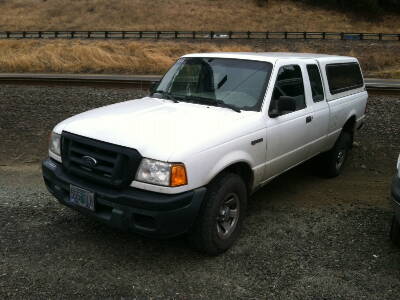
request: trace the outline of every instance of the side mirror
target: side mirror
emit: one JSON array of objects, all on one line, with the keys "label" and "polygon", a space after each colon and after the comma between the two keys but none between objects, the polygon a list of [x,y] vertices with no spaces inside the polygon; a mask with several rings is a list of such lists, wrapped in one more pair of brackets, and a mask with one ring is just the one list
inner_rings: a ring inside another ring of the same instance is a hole
[{"label": "side mirror", "polygon": [[272,118],[275,118],[287,113],[290,112],[296,111],[296,101],[293,97],[285,96],[281,96],[277,101],[277,108],[274,109],[269,112],[269,116]]},{"label": "side mirror", "polygon": [[159,84],[159,81],[155,81],[151,82],[149,89],[150,93],[154,93],[156,91]]}]

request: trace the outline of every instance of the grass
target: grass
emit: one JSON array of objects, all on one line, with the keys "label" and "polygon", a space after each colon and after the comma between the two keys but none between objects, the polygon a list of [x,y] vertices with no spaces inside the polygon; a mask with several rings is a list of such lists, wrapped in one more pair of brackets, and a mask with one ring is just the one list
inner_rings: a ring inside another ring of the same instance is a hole
[{"label": "grass", "polygon": [[381,17],[378,21],[372,22],[366,18],[362,18],[336,11],[313,7],[300,1],[276,0],[269,0],[268,5],[264,7],[257,6],[257,0],[118,0],[114,1],[106,0],[82,0],[76,1],[54,0],[0,0],[0,30],[86,30],[108,30],[210,30],[257,31],[325,31],[400,32],[400,16],[389,14]]},{"label": "grass", "polygon": [[208,43],[199,43],[149,42],[100,41],[96,42],[59,40],[50,42],[38,40],[25,41],[3,40],[0,44],[0,72],[47,72],[70,73],[121,73],[144,74],[161,74],[174,63],[177,58],[188,52],[227,51],[251,51],[251,47],[237,44],[231,45],[219,45]]},{"label": "grass", "polygon": [[[77,1],[53,0],[0,0],[0,30],[189,30],[277,31],[332,31],[375,32],[400,32],[400,19],[398,15],[387,14],[374,22],[335,11],[316,8],[299,1],[277,0],[269,0],[268,5],[264,7],[257,6],[257,0],[120,0],[116,1],[104,0],[81,0]],[[395,42],[289,41],[216,41],[212,42],[186,41],[123,41],[119,40],[107,41],[29,40],[0,40],[0,72],[36,72],[161,74],[181,55],[192,52],[229,51],[285,51],[326,53],[357,56],[361,60],[362,65],[368,76],[400,78],[399,42]]]},{"label": "grass", "polygon": [[240,51],[282,51],[327,53],[353,56],[358,57],[367,76],[400,78],[400,57],[392,54],[399,49],[398,42],[386,43],[377,43],[373,46],[364,42],[339,43],[335,42],[320,43],[316,41],[310,42],[302,42],[278,41],[265,43],[257,42],[246,42],[246,44],[227,41],[221,41],[213,43],[196,42],[140,41],[82,41],[54,40],[50,41],[40,40],[0,40],[0,72],[14,72],[97,73],[140,74],[162,74],[174,63],[177,58],[187,53],[201,52]]}]

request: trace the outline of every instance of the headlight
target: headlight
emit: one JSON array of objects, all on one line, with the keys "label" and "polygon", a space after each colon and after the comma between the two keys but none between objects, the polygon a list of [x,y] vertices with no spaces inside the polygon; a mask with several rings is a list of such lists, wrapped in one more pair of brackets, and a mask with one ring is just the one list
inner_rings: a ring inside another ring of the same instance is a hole
[{"label": "headlight", "polygon": [[56,133],[52,132],[50,136],[49,146],[49,150],[53,153],[59,156],[61,156],[61,135]]},{"label": "headlight", "polygon": [[143,182],[159,185],[175,187],[187,184],[187,179],[185,166],[183,164],[169,163],[145,158],[142,160],[136,175],[136,180]]}]

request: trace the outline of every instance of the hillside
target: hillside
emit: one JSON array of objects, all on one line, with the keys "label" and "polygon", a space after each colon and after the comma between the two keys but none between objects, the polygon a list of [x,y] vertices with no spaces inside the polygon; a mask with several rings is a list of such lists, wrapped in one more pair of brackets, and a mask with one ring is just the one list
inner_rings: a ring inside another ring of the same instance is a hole
[{"label": "hillside", "polygon": [[84,0],[80,1],[50,0],[0,0],[0,30],[77,30],[94,29],[137,30],[210,30],[257,31],[338,31],[387,32],[400,32],[400,19],[398,15],[385,15],[378,21],[372,23],[367,20],[340,12],[311,6],[299,1],[277,0],[269,0],[267,7],[259,7],[256,0],[119,0],[114,1],[106,0]]},{"label": "hillside", "polygon": [[[398,15],[386,15],[374,22],[337,11],[318,8],[306,4],[302,1],[269,0],[267,6],[261,7],[257,6],[257,0],[72,0],[0,0],[0,30],[159,30],[172,30],[297,31],[396,32],[400,32],[400,19]],[[363,41],[274,40],[196,41],[191,40],[173,41],[158,41],[150,40],[104,40],[0,40],[0,72],[112,73],[139,74],[161,74],[182,54],[193,52],[228,51],[286,51],[324,53],[357,56],[360,60],[366,76],[400,78],[400,56],[396,55],[400,50],[400,42],[396,41],[385,42]]]}]

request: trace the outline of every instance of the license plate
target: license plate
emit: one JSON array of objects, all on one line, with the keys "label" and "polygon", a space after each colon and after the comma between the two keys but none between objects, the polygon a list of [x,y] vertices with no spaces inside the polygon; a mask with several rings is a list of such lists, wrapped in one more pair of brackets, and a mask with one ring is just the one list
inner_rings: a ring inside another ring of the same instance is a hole
[{"label": "license plate", "polygon": [[78,206],[80,206],[88,209],[93,211],[95,210],[94,199],[94,193],[78,187],[71,185],[70,186],[70,202]]}]

